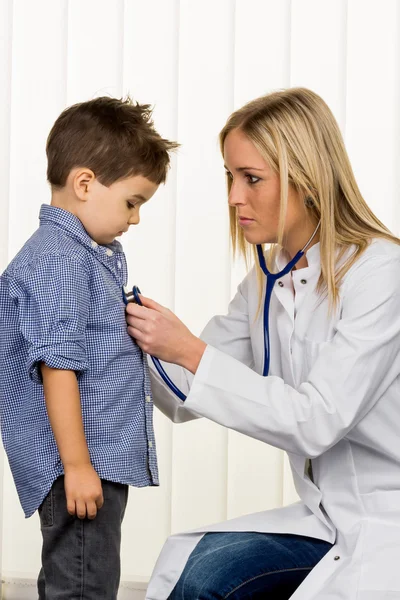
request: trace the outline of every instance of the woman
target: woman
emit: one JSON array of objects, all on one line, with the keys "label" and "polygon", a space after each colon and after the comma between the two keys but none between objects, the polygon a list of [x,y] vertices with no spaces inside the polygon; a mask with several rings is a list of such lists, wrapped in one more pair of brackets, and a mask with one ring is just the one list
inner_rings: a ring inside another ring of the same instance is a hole
[{"label": "woman", "polygon": [[[263,256],[240,285],[226,316],[213,318],[198,340],[171,312],[151,300],[142,297],[144,307],[132,304],[127,307],[129,330],[143,350],[177,366],[169,368],[173,380],[188,393],[186,402],[176,399],[156,373],[153,377],[154,401],[176,422],[200,415],[288,452],[300,503],[282,508],[239,518],[193,533],[170,537],[163,549],[146,595],[149,600],[226,598],[236,600],[265,598],[303,600],[379,600],[400,598],[400,377],[400,243],[373,214],[359,193],[335,118],[320,97],[307,89],[291,89],[259,98],[232,114],[219,137],[227,171],[232,240],[241,251],[265,243],[272,244],[264,267]],[[276,284],[271,272],[280,272]]]}]

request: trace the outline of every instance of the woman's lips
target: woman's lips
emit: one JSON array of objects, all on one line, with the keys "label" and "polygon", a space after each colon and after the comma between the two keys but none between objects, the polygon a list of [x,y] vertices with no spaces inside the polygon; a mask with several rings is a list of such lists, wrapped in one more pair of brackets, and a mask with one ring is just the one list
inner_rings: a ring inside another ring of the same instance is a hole
[{"label": "woman's lips", "polygon": [[238,219],[239,225],[243,227],[251,224],[255,221],[252,219],[247,218],[243,217],[239,217]]}]

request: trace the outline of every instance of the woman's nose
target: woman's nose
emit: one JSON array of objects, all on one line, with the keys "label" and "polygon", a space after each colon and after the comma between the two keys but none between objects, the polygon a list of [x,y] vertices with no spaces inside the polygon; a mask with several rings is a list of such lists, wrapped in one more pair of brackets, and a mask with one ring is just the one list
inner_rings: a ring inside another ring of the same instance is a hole
[{"label": "woman's nose", "polygon": [[238,185],[233,182],[232,182],[229,193],[228,199],[228,203],[229,205],[234,207],[235,206],[241,205],[245,203],[245,200],[243,192]]}]

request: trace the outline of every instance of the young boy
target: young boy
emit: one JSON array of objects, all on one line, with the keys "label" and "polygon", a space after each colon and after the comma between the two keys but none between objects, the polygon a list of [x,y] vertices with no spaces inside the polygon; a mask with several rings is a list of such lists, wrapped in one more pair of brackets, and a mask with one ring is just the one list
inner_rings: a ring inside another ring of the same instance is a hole
[{"label": "young boy", "polygon": [[51,206],[43,205],[40,212],[40,226],[0,277],[0,333],[2,344],[0,363],[0,410],[3,441],[23,509],[27,518],[39,509],[43,539],[42,566],[38,581],[39,598],[49,600],[73,599],[110,600],[117,597],[120,573],[120,538],[129,485],[140,487],[158,484],[156,452],[152,420],[152,403],[147,361],[127,332],[122,288],[127,282],[126,260],[117,238],[139,222],[140,206],[152,197],[159,185],[165,181],[170,160],[169,153],[178,145],[160,137],[153,127],[149,106],[103,97],[67,108],[55,122],[47,140],[48,178],[52,189]]}]

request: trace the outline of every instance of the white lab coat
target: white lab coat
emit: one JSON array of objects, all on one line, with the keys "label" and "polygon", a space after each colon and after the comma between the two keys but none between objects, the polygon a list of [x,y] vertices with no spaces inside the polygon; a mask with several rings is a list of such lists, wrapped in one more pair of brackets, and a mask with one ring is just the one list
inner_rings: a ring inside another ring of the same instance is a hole
[{"label": "white lab coat", "polygon": [[[375,240],[343,279],[339,308],[330,315],[327,298],[317,295],[316,286],[320,272],[319,243],[307,251],[308,267],[284,276],[282,287],[276,284],[272,295],[270,319],[271,356],[270,377],[261,376],[264,357],[262,318],[257,319],[258,289],[254,269],[242,282],[226,316],[213,317],[201,336],[209,344],[194,377],[174,366],[169,371],[179,385],[191,390],[184,405],[161,382],[157,374],[153,374],[153,393],[156,404],[175,421],[184,421],[195,416],[202,416],[284,450],[288,452],[296,489],[302,501],[290,506],[245,516],[185,534],[170,536],[161,552],[148,588],[146,600],[165,600],[173,588],[193,548],[206,531],[247,531],[293,533],[327,540],[335,544],[292,596],[292,600],[400,600],[400,247],[383,240]],[[305,458],[312,458],[313,482],[308,475]]]}]

